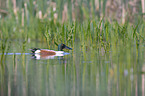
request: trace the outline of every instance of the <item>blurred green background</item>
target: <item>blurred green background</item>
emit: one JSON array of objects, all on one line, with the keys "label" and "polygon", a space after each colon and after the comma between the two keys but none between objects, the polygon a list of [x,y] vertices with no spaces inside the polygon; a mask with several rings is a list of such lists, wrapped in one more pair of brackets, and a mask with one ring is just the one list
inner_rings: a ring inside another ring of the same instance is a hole
[{"label": "blurred green background", "polygon": [[68,22],[77,21],[82,22],[89,19],[92,20],[97,19],[99,20],[103,18],[110,21],[111,22],[115,20],[119,22],[119,23],[132,22],[130,23],[135,22],[136,19],[145,17],[145,1],[143,0],[1,0],[0,3],[0,9],[1,19],[5,17],[10,18],[8,19],[12,18],[16,20],[15,21],[23,26],[26,24],[32,23],[31,22],[32,18],[46,19],[51,20],[55,20],[63,23],[64,22]]}]

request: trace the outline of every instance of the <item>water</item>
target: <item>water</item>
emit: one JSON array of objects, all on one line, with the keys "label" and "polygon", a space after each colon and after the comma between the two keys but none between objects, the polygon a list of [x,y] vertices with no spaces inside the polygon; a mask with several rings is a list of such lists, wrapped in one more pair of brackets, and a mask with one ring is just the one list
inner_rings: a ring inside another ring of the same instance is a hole
[{"label": "water", "polygon": [[[37,47],[44,48],[48,47],[45,44],[41,43],[32,42],[28,44],[25,48],[25,54],[11,54],[14,53],[19,53],[24,52],[21,46],[19,46],[19,43],[15,42],[11,47],[8,53],[12,53],[5,56],[0,67],[0,96],[96,96],[94,95],[101,96],[145,96],[145,73],[144,48],[143,44],[138,45],[124,46],[119,45],[113,46],[108,50],[104,50],[104,47],[101,47],[94,49],[91,47],[80,47],[78,43],[74,46],[73,51],[69,51],[67,55],[59,57],[55,57],[50,59],[41,59],[37,60],[32,58],[32,54],[28,54],[30,53],[29,49],[36,46]],[[51,49],[57,50],[57,46],[52,46]]]}]

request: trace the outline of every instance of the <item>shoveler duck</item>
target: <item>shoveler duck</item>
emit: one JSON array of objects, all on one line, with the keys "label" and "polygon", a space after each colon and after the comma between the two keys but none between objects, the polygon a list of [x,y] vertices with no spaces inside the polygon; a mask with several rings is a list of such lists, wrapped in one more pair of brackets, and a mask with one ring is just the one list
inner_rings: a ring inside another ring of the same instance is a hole
[{"label": "shoveler duck", "polygon": [[64,44],[63,45],[62,43],[58,45],[58,51],[50,50],[46,49],[34,48],[29,50],[31,50],[33,54],[40,54],[44,56],[46,55],[47,56],[55,56],[53,55],[58,56],[62,56],[63,52],[64,53],[63,49],[67,49],[71,50],[73,49],[69,47]]}]

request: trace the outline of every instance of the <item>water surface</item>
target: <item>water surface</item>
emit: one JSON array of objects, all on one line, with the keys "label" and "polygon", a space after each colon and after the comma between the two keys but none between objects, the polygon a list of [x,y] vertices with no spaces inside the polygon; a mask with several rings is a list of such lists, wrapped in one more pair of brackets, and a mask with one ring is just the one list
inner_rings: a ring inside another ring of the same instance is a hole
[{"label": "water surface", "polygon": [[[0,96],[96,96],[94,95],[101,96],[145,96],[145,87],[144,89],[145,83],[145,73],[144,48],[143,44],[137,45],[133,44],[132,46],[123,46],[119,45],[115,46],[113,45],[108,51],[103,47],[98,47],[96,48],[81,46],[78,43],[74,46],[72,51],[66,51],[71,54],[68,54],[60,57],[56,57],[52,59],[43,59],[37,60],[33,58],[31,54],[13,54],[5,55],[3,59],[1,59],[0,74]],[[29,49],[33,47],[47,48],[46,44],[42,43],[32,42],[25,46],[24,50],[18,42],[14,42],[7,53],[30,53]],[[53,49],[57,50],[57,46],[53,46],[49,49]]]}]

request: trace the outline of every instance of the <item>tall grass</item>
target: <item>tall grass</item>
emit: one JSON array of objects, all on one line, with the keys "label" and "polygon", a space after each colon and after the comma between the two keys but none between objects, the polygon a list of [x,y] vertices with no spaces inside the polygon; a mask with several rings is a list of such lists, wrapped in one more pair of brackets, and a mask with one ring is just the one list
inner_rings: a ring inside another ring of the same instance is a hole
[{"label": "tall grass", "polygon": [[78,41],[82,41],[82,45],[93,46],[91,47],[95,46],[100,43],[101,44],[104,46],[107,46],[111,44],[116,45],[116,44],[121,42],[125,45],[126,43],[135,41],[136,43],[145,41],[144,40],[144,37],[145,35],[143,31],[144,29],[144,22],[138,22],[137,24],[131,25],[128,23],[127,23],[120,25],[119,23],[115,22],[111,23],[102,19],[101,21],[96,20],[90,21],[91,20],[85,21],[84,22],[84,23],[75,22],[69,23],[64,23],[62,24],[58,22],[51,21],[49,22],[38,20],[35,21],[36,24],[29,27],[28,26],[21,28],[16,27],[18,26],[10,26],[10,24],[5,24],[5,22],[1,22],[1,32],[3,36],[4,37],[0,39],[7,39],[5,38],[14,39],[22,39],[24,43],[26,43],[28,39],[33,40],[40,40],[45,42],[46,41],[48,45],[49,45],[55,42],[60,43],[73,44]]},{"label": "tall grass", "polygon": [[[105,12],[107,7],[110,2],[105,0],[105,1],[98,0],[82,1],[63,1],[55,0],[54,2],[45,0],[43,2],[40,0],[35,1],[33,0],[28,1],[22,0],[20,0],[16,2],[16,0],[12,0],[7,3],[8,9],[7,7],[9,13],[6,18],[1,18],[0,21],[0,28],[1,33],[4,37],[0,39],[22,39],[23,41],[23,45],[24,45],[22,49],[25,50],[25,46],[28,40],[37,40],[45,42],[47,42],[48,46],[50,49],[50,45],[54,45],[56,43],[65,43],[69,45],[74,45],[75,42],[77,42],[81,41],[81,46],[87,50],[90,46],[91,49],[95,49],[100,47],[103,46],[106,51],[113,45],[122,44],[126,45],[129,42],[136,42],[136,44],[145,40],[143,39],[145,35],[143,31],[144,29],[144,21],[140,22],[140,21],[144,19],[141,19],[142,15],[138,16],[135,18],[139,17],[136,22],[132,23],[125,19],[126,21],[122,24],[114,20],[113,19],[110,23],[110,20],[106,18],[107,12]],[[121,3],[124,4],[119,6],[125,6],[123,10],[127,10],[126,1]],[[113,2],[113,4],[119,4],[119,2]],[[138,12],[142,13],[142,11]],[[130,4],[128,1],[127,3]],[[112,14],[114,13],[109,13]]]}]

